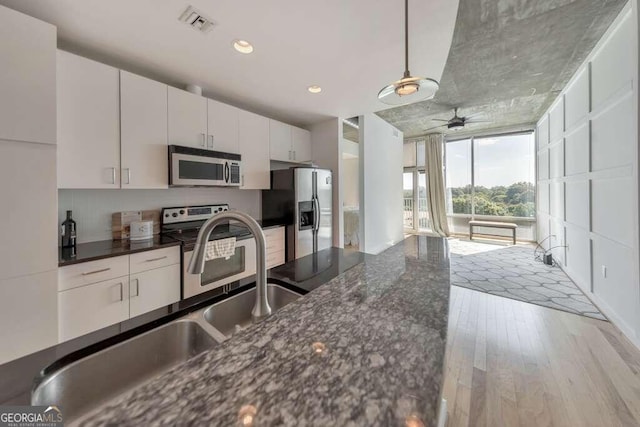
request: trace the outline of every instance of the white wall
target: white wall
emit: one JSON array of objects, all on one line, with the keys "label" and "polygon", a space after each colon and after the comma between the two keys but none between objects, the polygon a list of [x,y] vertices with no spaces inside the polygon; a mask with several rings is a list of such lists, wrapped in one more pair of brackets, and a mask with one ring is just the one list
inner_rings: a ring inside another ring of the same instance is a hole
[{"label": "white wall", "polygon": [[638,64],[638,54],[636,2],[626,7],[558,98],[537,124],[538,148],[538,241],[551,234],[556,236],[543,243],[546,247],[566,244],[567,249],[559,248],[553,251],[565,271],[599,307],[636,345],[640,346],[640,295],[638,265]]},{"label": "white wall", "polygon": [[342,139],[342,119],[334,118],[311,126],[312,156],[312,163],[321,168],[330,169],[332,172],[333,188],[333,245],[336,247],[344,247],[343,222],[342,195],[341,159],[342,155],[341,141]]},{"label": "white wall", "polygon": [[260,205],[260,190],[245,190],[222,188],[172,188],[155,190],[58,190],[58,223],[63,222],[67,210],[72,210],[74,219],[77,223],[79,243],[102,240],[108,240],[112,238],[111,215],[116,212],[142,210],[158,210],[164,207],[191,205],[200,205],[220,203],[228,203],[232,209],[237,209],[245,212],[256,218],[261,218]]},{"label": "white wall", "polygon": [[360,133],[360,150],[362,189],[360,196],[361,228],[361,250],[368,253],[378,253],[403,239],[403,194],[402,185],[403,163],[403,133],[373,113],[359,117]]}]

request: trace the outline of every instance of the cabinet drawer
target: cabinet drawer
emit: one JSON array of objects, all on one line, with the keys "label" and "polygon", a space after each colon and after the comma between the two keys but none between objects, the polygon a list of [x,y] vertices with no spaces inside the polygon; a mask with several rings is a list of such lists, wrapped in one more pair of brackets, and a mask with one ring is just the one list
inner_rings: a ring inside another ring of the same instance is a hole
[{"label": "cabinet drawer", "polygon": [[177,246],[167,248],[143,252],[130,255],[130,270],[131,274],[137,273],[180,263],[180,247]]},{"label": "cabinet drawer", "polygon": [[271,268],[284,264],[285,260],[285,254],[284,250],[281,251],[268,254],[267,253],[266,262],[266,266],[267,268]]},{"label": "cabinet drawer", "polygon": [[118,277],[124,276],[129,274],[129,255],[125,256],[115,257],[62,267],[58,269],[58,290],[62,291],[93,283],[96,283]]},{"label": "cabinet drawer", "polygon": [[79,336],[125,320],[129,318],[129,299],[128,276],[125,276],[64,291],[58,293],[59,319],[59,338],[60,342],[68,340]]}]

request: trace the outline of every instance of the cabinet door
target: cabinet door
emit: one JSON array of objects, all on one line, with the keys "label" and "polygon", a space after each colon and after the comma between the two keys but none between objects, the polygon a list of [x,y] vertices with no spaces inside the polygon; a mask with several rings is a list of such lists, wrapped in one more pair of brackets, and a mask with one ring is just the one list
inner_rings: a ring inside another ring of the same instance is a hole
[{"label": "cabinet door", "polygon": [[4,344],[0,346],[0,364],[56,344],[58,340],[58,308],[56,302],[56,270],[44,273],[14,278],[6,280],[0,280],[0,322],[3,326],[2,333],[2,340]]},{"label": "cabinet door", "polygon": [[240,111],[239,132],[240,148],[242,159],[242,183],[241,188],[246,189],[270,189],[270,167],[269,144],[269,119],[246,111]]},{"label": "cabinet door", "polygon": [[298,162],[311,162],[311,136],[309,131],[295,127],[292,127],[292,141],[293,161]]},{"label": "cabinet door", "polygon": [[58,293],[59,340],[62,342],[125,320],[129,319],[129,276],[124,276],[119,278],[80,287],[64,291]]},{"label": "cabinet door", "polygon": [[151,189],[161,189],[168,188],[167,144],[167,85],[124,71],[120,71],[121,121],[121,175],[122,188]]},{"label": "cabinet door", "polygon": [[57,73],[58,137],[58,188],[119,188],[120,140],[119,70],[103,64],[62,51],[58,51]]},{"label": "cabinet door", "polygon": [[170,266],[154,269],[131,275],[129,283],[130,307],[130,316],[134,317],[158,308],[171,304],[180,300],[181,275],[180,264],[175,264]]},{"label": "cabinet door", "polygon": [[270,159],[280,161],[293,161],[292,150],[292,137],[291,126],[287,124],[273,120],[269,120],[269,132],[270,154]]},{"label": "cabinet door", "polygon": [[20,276],[57,269],[58,260],[57,241],[58,237],[57,218],[56,162],[56,147],[52,145],[4,141],[0,141],[0,199],[4,208],[0,229],[3,241],[0,245],[0,279]]},{"label": "cabinet door", "polygon": [[207,99],[203,97],[176,88],[168,87],[168,136],[169,144],[174,145],[186,146],[205,149],[207,145],[206,137],[207,131]]},{"label": "cabinet door", "polygon": [[216,101],[210,99],[207,100],[208,122],[208,132],[207,147],[213,150],[230,153],[239,153],[239,110],[235,107]]},{"label": "cabinet door", "polygon": [[54,26],[0,5],[0,62],[1,66],[0,89],[0,139],[56,144],[56,30]]}]

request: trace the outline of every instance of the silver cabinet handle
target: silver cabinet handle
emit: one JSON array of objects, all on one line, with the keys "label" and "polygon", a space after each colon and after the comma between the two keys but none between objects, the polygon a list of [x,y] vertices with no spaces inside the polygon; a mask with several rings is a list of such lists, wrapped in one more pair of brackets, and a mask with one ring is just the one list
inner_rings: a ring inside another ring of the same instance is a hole
[{"label": "silver cabinet handle", "polygon": [[121,281],[119,284],[118,282],[119,288],[119,301],[124,301],[123,283]]},{"label": "silver cabinet handle", "polygon": [[126,170],[127,181],[126,184],[130,184],[131,178],[131,173],[130,168],[124,168],[121,170]]},{"label": "silver cabinet handle", "polygon": [[84,272],[83,271],[82,276],[86,276],[95,274],[105,272],[111,270],[111,268],[103,268],[105,269],[94,270],[96,271]]},{"label": "silver cabinet handle", "polygon": [[210,135],[209,137],[210,141],[209,144],[209,148],[213,148],[214,146],[214,135]]},{"label": "silver cabinet handle", "polygon": [[132,291],[131,296],[131,297],[135,297],[139,296],[139,279],[137,278],[135,279],[133,279],[132,282],[135,282],[135,295]]},{"label": "silver cabinet handle", "polygon": [[288,159],[291,160],[292,158],[292,153],[290,149],[288,152]]},{"label": "silver cabinet handle", "polygon": [[115,184],[116,182],[116,169],[117,168],[113,167],[109,169],[113,170],[112,171],[112,182],[110,183]]},{"label": "silver cabinet handle", "polygon": [[168,258],[166,257],[168,256],[161,256],[163,257],[154,258],[146,260],[145,262],[153,262],[158,261],[164,259]]},{"label": "silver cabinet handle", "polygon": [[206,147],[206,137],[205,133],[202,133],[200,134],[202,138],[201,143],[202,147]]},{"label": "silver cabinet handle", "polygon": [[294,149],[293,154],[293,160],[296,160],[296,152]]}]

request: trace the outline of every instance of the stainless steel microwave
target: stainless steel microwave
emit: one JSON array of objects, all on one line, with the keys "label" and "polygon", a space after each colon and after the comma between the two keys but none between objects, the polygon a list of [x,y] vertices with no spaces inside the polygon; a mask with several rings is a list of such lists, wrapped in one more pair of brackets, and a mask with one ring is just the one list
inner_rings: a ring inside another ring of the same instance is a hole
[{"label": "stainless steel microwave", "polygon": [[169,165],[169,187],[225,186],[240,186],[241,180],[241,158],[240,154],[227,153],[175,145],[169,145],[168,149]]}]

